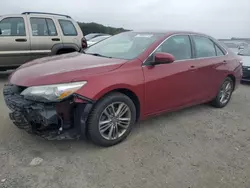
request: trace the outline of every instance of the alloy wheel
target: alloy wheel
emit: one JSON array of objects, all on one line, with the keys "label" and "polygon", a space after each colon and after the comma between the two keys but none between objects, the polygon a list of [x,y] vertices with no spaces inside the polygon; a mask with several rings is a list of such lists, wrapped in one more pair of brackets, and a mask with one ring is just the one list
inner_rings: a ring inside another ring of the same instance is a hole
[{"label": "alloy wheel", "polygon": [[227,103],[230,99],[233,89],[232,82],[228,80],[224,82],[221,88],[220,93],[219,100],[221,104],[223,104]]},{"label": "alloy wheel", "polygon": [[99,119],[99,131],[102,137],[107,140],[115,140],[119,138],[124,135],[127,130],[128,129],[131,122],[131,111],[129,107],[123,102],[114,102],[116,103],[112,103],[105,108],[101,114],[100,118]]}]

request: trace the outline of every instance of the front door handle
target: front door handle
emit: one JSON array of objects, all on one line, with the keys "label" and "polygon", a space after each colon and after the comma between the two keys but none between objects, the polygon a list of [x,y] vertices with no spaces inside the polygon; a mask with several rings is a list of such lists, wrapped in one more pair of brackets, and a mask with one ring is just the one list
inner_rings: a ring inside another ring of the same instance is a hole
[{"label": "front door handle", "polygon": [[16,42],[27,42],[27,39],[15,39]]},{"label": "front door handle", "polygon": [[58,38],[53,38],[50,40],[55,41],[60,41],[60,39]]}]

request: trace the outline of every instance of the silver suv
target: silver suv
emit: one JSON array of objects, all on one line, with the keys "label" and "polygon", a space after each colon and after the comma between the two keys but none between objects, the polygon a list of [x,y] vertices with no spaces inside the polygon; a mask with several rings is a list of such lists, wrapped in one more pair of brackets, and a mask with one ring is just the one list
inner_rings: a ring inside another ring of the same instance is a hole
[{"label": "silver suv", "polygon": [[25,12],[20,15],[12,15],[0,16],[0,71],[6,70],[11,68],[15,68],[28,61],[38,58],[46,56],[59,54],[68,53],[76,51],[80,51],[85,48],[87,43],[79,26],[70,16],[58,14],[38,12]]}]

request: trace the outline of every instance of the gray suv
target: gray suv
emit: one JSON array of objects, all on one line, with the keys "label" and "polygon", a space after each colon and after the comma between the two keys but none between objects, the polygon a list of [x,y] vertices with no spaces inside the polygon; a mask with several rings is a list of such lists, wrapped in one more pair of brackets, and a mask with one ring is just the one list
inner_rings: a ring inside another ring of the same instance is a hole
[{"label": "gray suv", "polygon": [[79,26],[70,16],[58,14],[37,12],[25,12],[18,15],[12,15],[0,16],[0,71],[6,70],[11,68],[15,68],[19,66],[28,61],[45,56],[54,55],[79,51],[86,47],[87,43]]}]

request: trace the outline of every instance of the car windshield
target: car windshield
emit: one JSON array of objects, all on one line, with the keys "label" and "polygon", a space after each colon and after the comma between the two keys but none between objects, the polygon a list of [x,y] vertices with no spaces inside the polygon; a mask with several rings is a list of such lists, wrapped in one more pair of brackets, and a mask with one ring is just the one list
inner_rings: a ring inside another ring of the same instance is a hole
[{"label": "car windshield", "polygon": [[93,33],[91,34],[89,34],[85,36],[85,37],[87,41],[91,39],[97,35],[98,34]]},{"label": "car windshield", "polygon": [[98,36],[100,37],[96,37],[94,38],[89,40],[89,41],[94,42],[98,42],[105,39],[111,37],[109,36]]},{"label": "car windshield", "polygon": [[153,43],[158,39],[164,35],[162,34],[155,34],[130,32],[126,32],[111,37],[96,44],[86,49],[85,53],[88,54],[97,54],[100,56],[104,56],[112,58],[122,59],[126,59],[128,60],[133,59],[137,57],[144,51]]}]

